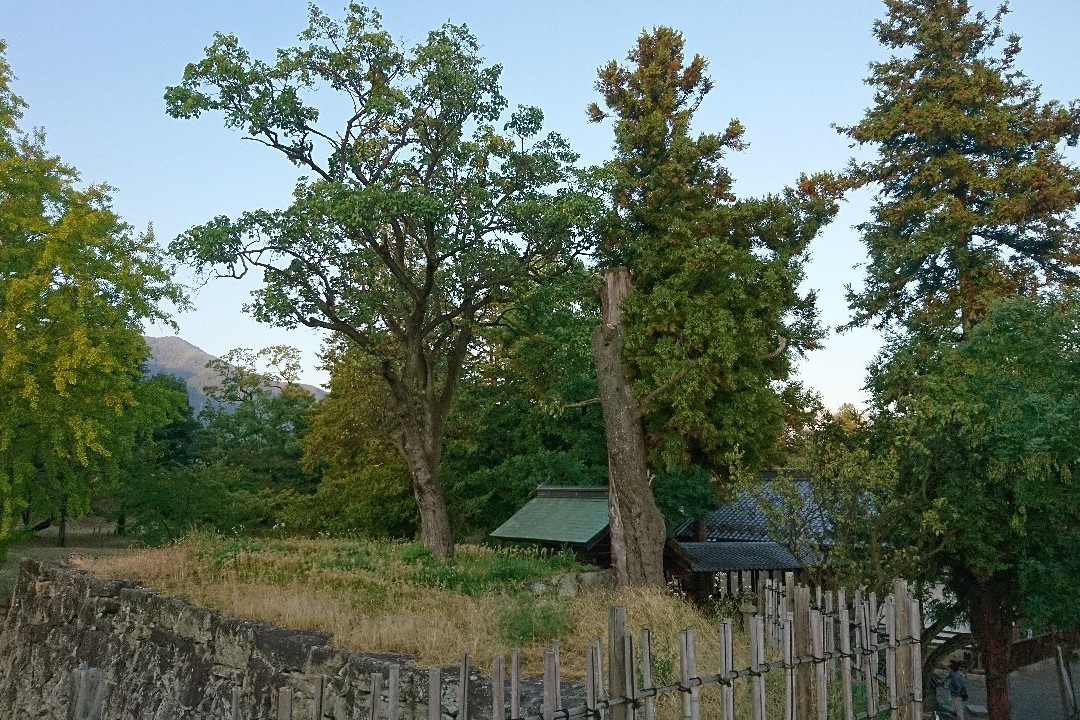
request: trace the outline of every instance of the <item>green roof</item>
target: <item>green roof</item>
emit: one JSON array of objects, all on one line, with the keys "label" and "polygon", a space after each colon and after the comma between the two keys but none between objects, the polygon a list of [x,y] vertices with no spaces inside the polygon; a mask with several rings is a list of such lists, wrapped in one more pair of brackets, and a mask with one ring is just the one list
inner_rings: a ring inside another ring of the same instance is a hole
[{"label": "green roof", "polygon": [[540,486],[528,503],[492,533],[493,537],[505,539],[590,545],[604,534],[608,527],[609,517],[606,487],[574,487]]}]

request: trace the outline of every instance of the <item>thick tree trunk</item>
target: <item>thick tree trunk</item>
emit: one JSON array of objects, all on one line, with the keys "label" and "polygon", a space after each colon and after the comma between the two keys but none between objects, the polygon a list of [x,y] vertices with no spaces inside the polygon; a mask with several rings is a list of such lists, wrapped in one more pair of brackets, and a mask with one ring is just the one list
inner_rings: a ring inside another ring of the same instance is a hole
[{"label": "thick tree trunk", "polygon": [[593,332],[592,348],[604,421],[608,455],[608,488],[612,564],[617,587],[640,586],[663,587],[663,551],[666,534],[664,520],[653,497],[647,460],[647,450],[640,409],[632,395],[621,365],[621,332],[618,303],[629,289],[629,276],[625,268],[614,268],[605,274],[603,324]]},{"label": "thick tree trunk", "polygon": [[971,599],[971,617],[973,634],[976,638],[986,672],[987,706],[990,720],[1011,720],[1011,702],[1008,685],[1011,660],[1013,617],[1012,609],[1005,603],[994,581],[978,581]]},{"label": "thick tree trunk", "polygon": [[421,541],[432,553],[435,557],[443,561],[452,560],[454,549],[452,532],[450,525],[445,496],[438,477],[439,454],[425,449],[423,439],[416,438],[414,433],[405,433],[406,437],[402,449],[404,457],[412,478],[413,493],[416,500],[420,517],[421,531]]}]

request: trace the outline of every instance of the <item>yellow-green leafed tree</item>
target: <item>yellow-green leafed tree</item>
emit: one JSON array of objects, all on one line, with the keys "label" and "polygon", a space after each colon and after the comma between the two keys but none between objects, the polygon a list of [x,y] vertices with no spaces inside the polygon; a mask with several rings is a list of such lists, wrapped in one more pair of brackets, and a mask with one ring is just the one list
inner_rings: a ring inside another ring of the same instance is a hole
[{"label": "yellow-green leafed tree", "polygon": [[136,234],[111,211],[108,188],[96,185],[80,190],[76,171],[45,151],[43,133],[24,134],[17,125],[24,102],[11,91],[11,73],[0,42],[0,541],[10,536],[20,513],[28,524],[33,512],[60,518],[86,507],[94,486],[108,470],[109,460],[133,444],[137,434],[158,415],[139,408],[137,386],[147,351],[139,326],[144,319],[164,317],[159,304],[166,298],[180,303],[180,295],[162,264],[151,233]]}]

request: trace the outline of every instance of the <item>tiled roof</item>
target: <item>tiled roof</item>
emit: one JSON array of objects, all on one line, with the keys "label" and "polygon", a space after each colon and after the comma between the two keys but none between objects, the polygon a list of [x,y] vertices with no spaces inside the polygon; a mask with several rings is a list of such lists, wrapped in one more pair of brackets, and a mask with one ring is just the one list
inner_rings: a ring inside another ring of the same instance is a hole
[{"label": "tiled roof", "polygon": [[[769,481],[771,477],[763,474],[764,483],[759,497],[740,489],[734,499],[705,517],[706,540],[718,542],[729,541],[756,542],[768,542],[773,540],[761,503],[780,504],[780,496]],[[812,499],[809,481],[797,479],[793,483],[795,490],[800,494],[805,510],[798,522],[816,535],[824,532],[822,514]],[[682,539],[692,539],[693,521],[688,521],[680,526],[675,536]],[[774,538],[782,540],[796,540],[799,538]]]},{"label": "tiled roof", "polygon": [[803,565],[789,552],[774,542],[680,542],[679,544],[692,559],[692,572],[729,572],[755,570],[799,570]]},{"label": "tiled roof", "polygon": [[497,538],[590,545],[606,532],[609,520],[606,487],[575,488],[571,487],[541,486],[530,501],[490,535]]}]

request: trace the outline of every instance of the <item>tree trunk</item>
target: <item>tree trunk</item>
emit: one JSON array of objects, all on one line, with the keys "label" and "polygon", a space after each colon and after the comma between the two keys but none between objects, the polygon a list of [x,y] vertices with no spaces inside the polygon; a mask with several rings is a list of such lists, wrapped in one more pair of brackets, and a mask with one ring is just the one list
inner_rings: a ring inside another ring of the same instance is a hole
[{"label": "tree trunk", "polygon": [[453,558],[454,548],[445,495],[438,479],[438,457],[433,458],[421,448],[407,439],[405,442],[404,455],[412,480],[413,493],[417,503],[421,527],[421,541],[438,560],[447,561]]},{"label": "tree trunk", "polygon": [[623,267],[606,270],[603,303],[603,322],[592,334],[592,348],[604,421],[608,455],[608,489],[612,564],[617,587],[642,586],[662,587],[664,583],[663,551],[666,535],[664,519],[657,507],[651,489],[646,443],[640,408],[632,395],[621,365],[621,320],[617,305],[630,288],[628,271]]},{"label": "tree trunk", "polygon": [[453,558],[454,544],[444,492],[439,479],[439,469],[442,448],[441,425],[422,410],[417,409],[420,404],[415,403],[410,406],[417,410],[412,418],[400,417],[401,427],[398,448],[408,468],[412,482],[412,489],[419,513],[421,541],[438,560],[447,561]]},{"label": "tree trunk", "polygon": [[994,581],[977,581],[971,600],[971,617],[973,633],[977,641],[986,671],[987,706],[990,720],[1011,720],[1011,702],[1008,685],[1011,660],[1013,617],[1013,611],[1003,600]]}]

